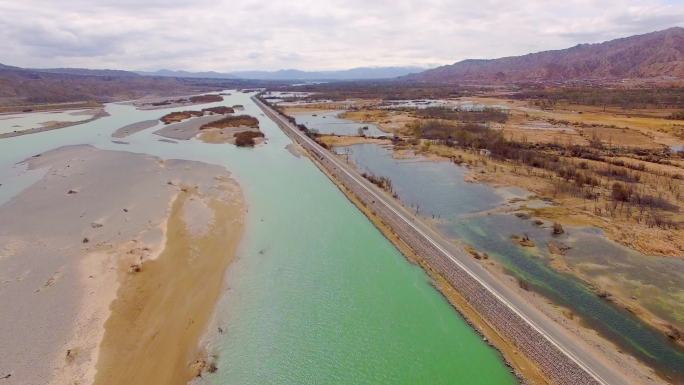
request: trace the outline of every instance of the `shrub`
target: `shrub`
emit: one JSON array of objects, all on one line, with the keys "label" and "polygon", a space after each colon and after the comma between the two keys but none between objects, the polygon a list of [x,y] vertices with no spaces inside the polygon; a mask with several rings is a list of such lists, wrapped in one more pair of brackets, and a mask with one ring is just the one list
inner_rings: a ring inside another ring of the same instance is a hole
[{"label": "shrub", "polygon": [[258,137],[264,137],[263,133],[259,131],[244,131],[234,134],[235,142],[236,146],[241,147],[253,147],[256,143],[254,139]]}]

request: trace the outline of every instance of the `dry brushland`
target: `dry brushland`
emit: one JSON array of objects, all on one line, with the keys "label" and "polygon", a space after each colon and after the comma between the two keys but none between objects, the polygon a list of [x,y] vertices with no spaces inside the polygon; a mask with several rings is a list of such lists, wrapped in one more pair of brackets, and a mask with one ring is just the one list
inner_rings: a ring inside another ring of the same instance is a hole
[{"label": "dry brushland", "polygon": [[172,112],[161,117],[160,120],[165,124],[170,124],[180,122],[189,118],[203,116],[203,113],[200,111],[181,111],[179,112]]},{"label": "dry brushland", "polygon": [[238,115],[234,116],[230,116],[204,125],[199,129],[203,130],[206,129],[215,128],[219,129],[233,127],[244,127],[259,128],[259,122],[257,118],[247,115]]}]

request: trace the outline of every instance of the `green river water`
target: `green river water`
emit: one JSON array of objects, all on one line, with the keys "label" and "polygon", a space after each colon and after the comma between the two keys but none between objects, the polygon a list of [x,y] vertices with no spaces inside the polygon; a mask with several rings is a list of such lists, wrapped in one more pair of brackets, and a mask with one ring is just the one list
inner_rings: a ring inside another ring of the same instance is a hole
[{"label": "green river water", "polygon": [[286,147],[291,141],[249,100],[249,94],[234,93],[223,102],[191,107],[196,109],[219,105],[245,104],[246,112],[259,118],[268,142],[254,149],[242,149],[229,145],[206,144],[196,140],[182,141],[178,144],[159,141],[151,128],[121,140],[127,144],[113,143],[110,136],[117,128],[135,122],[158,118],[170,111],[189,109],[189,107],[140,112],[130,106],[114,104],[106,106],[111,116],[86,124],[47,132],[0,140],[0,205],[42,176],[40,171],[26,172],[17,162],[50,149],[73,144],[92,144],[99,148],[144,153],[161,157],[196,160],[227,166],[241,184],[249,206],[246,236],[241,245],[238,258],[228,271],[226,292],[217,308],[217,322],[225,331],[213,345],[218,355],[218,371],[206,380],[214,384],[515,384],[516,380],[495,350],[486,344],[431,285],[429,279],[421,269],[409,263],[307,158],[294,156]]}]

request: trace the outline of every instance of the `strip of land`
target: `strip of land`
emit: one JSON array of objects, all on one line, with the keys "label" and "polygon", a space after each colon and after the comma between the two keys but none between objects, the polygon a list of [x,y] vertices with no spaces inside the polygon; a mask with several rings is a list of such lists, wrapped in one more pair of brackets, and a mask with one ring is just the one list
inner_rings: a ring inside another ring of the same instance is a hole
[{"label": "strip of land", "polygon": [[104,110],[104,108],[100,108],[95,111],[91,118],[79,121],[73,122],[50,122],[47,124],[40,127],[31,128],[31,129],[17,131],[4,133],[0,134],[0,139],[20,136],[37,133],[59,129],[87,123],[94,121],[103,117],[109,116],[109,113]]},{"label": "strip of land", "polygon": [[156,126],[160,122],[157,120],[146,120],[148,121],[143,121],[124,126],[116,130],[111,136],[115,138],[124,138],[131,135],[149,128]]}]

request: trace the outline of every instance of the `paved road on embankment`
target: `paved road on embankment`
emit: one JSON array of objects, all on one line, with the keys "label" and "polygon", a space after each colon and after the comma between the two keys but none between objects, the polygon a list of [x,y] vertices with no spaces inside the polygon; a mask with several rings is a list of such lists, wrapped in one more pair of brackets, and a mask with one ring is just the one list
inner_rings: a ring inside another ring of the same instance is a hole
[{"label": "paved road on embankment", "polygon": [[588,351],[586,345],[537,309],[518,294],[510,290],[476,261],[461,247],[449,241],[425,224],[396,200],[361,176],[356,170],[316,143],[280,114],[256,98],[252,99],[288,136],[307,150],[314,160],[377,215],[407,244],[434,269],[440,273],[457,289],[491,326],[514,343],[520,350],[538,364],[541,369],[554,383],[571,385],[590,384],[617,385],[629,385],[628,381],[619,373],[605,365]]}]

